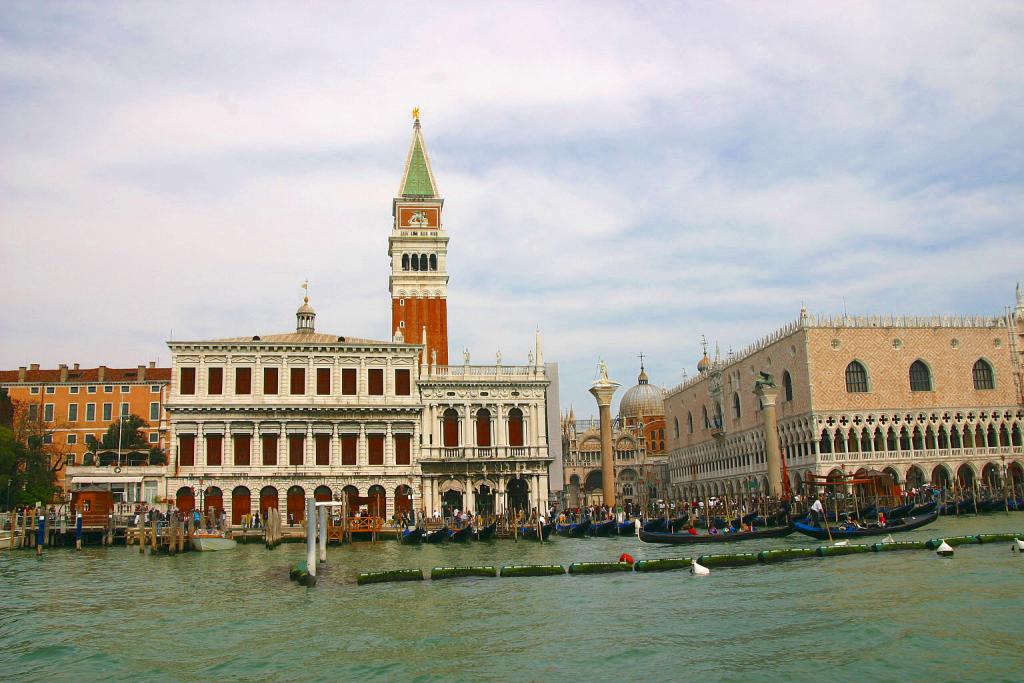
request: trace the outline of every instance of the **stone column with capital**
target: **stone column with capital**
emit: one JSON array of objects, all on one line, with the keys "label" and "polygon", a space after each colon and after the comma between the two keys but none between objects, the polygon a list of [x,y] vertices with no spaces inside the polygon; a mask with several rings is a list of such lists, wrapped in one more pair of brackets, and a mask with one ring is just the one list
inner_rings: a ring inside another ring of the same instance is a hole
[{"label": "stone column with capital", "polygon": [[612,398],[620,384],[609,379],[607,375],[607,369],[602,360],[600,365],[601,370],[599,379],[592,385],[589,391],[597,401],[599,409],[601,446],[602,477],[603,503],[611,508],[615,506],[615,484],[614,465],[612,445],[612,420],[610,411]]},{"label": "stone column with capital", "polygon": [[771,383],[760,381],[756,383],[754,392],[761,400],[765,434],[766,463],[769,486],[769,495],[776,497],[781,497],[784,490],[782,479],[782,464],[779,440],[777,428],[776,403],[778,389]]}]

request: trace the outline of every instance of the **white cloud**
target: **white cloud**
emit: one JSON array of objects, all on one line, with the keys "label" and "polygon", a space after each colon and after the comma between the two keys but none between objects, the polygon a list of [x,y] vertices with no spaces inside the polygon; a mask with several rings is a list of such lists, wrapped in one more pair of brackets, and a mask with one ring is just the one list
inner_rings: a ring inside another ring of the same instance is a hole
[{"label": "white cloud", "polygon": [[525,358],[537,323],[545,330],[546,358],[563,362],[563,402],[586,406],[594,361],[602,354],[627,385],[643,349],[653,381],[672,385],[697,359],[700,333],[738,348],[794,317],[802,300],[812,309],[875,312],[996,312],[1006,303],[1020,270],[1021,166],[1024,43],[1019,3],[855,3],[622,5],[586,2],[551,5],[440,4],[410,20],[413,5],[112,5],[8,5],[0,32],[0,229],[6,305],[0,313],[0,366],[66,362],[130,364],[166,354],[166,336],[205,337],[289,328],[302,279],[310,277],[321,328],[362,336],[389,336],[386,244],[391,204],[409,138],[408,109],[420,104],[451,237],[451,347],[471,346],[476,357]]}]

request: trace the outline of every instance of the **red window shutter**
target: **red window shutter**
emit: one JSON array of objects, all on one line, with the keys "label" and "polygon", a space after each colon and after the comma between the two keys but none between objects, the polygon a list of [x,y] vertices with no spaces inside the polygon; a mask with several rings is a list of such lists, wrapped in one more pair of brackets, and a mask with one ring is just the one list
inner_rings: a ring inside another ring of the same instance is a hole
[{"label": "red window shutter", "polygon": [[195,458],[195,435],[179,435],[179,454],[178,452],[179,464],[182,466],[194,466]]},{"label": "red window shutter", "polygon": [[375,434],[373,435],[368,435],[368,464],[373,465],[384,465],[384,435]]},{"label": "red window shutter", "polygon": [[263,393],[267,395],[276,395],[279,391],[279,375],[278,368],[266,367],[268,368],[264,368],[264,380]]},{"label": "red window shutter", "polygon": [[315,449],[316,465],[321,466],[329,466],[330,462],[330,435],[315,435]]},{"label": "red window shutter", "polygon": [[263,465],[268,466],[277,466],[278,435],[266,435],[262,437],[262,452],[263,450],[262,461]]},{"label": "red window shutter", "polygon": [[220,466],[222,463],[222,457],[223,437],[220,435],[210,435],[206,437],[207,439],[207,465],[214,466]]},{"label": "red window shutter", "polygon": [[291,395],[303,395],[305,392],[305,368],[290,368],[290,391]]},{"label": "red window shutter", "polygon": [[382,368],[368,369],[368,393],[371,395],[384,395],[384,372]]},{"label": "red window shutter", "polygon": [[218,395],[222,394],[223,386],[223,368],[217,367],[212,367],[207,369],[208,377],[208,388],[207,393],[211,395]]},{"label": "red window shutter", "polygon": [[491,436],[490,419],[489,414],[483,415],[478,414],[476,418],[476,429],[477,445],[481,447],[491,447]]},{"label": "red window shutter", "polygon": [[342,435],[341,439],[342,461],[342,466],[354,466],[357,462],[357,453],[358,437],[355,435]]},{"label": "red window shutter", "polygon": [[357,370],[353,368],[344,368],[342,371],[342,395],[357,395]]},{"label": "red window shutter", "polygon": [[411,394],[410,377],[410,371],[407,369],[395,369],[395,391],[396,395],[407,396]]},{"label": "red window shutter", "polygon": [[247,435],[236,435],[234,438],[234,449],[233,457],[234,465],[239,466],[248,466],[250,462],[251,436]]},{"label": "red window shutter", "polygon": [[235,394],[240,395],[246,395],[251,394],[251,390],[252,368],[240,367],[235,369]]},{"label": "red window shutter", "polygon": [[195,395],[196,377],[196,368],[192,367],[182,367],[180,370],[180,393],[183,395]]},{"label": "red window shutter", "polygon": [[289,446],[289,464],[293,466],[298,466],[303,464],[304,458],[304,437],[297,435],[288,436]]},{"label": "red window shutter", "polygon": [[316,371],[316,391],[318,395],[329,395],[331,392],[331,372],[330,368],[318,368]]},{"label": "red window shutter", "polygon": [[407,434],[398,434],[394,436],[396,465],[409,465],[411,461],[411,436]]},{"label": "red window shutter", "polygon": [[459,446],[459,421],[457,417],[450,417],[446,416],[443,420],[443,447],[454,448]]},{"label": "red window shutter", "polygon": [[508,421],[509,437],[509,446],[514,447],[523,447],[523,425],[522,418],[513,418]]}]

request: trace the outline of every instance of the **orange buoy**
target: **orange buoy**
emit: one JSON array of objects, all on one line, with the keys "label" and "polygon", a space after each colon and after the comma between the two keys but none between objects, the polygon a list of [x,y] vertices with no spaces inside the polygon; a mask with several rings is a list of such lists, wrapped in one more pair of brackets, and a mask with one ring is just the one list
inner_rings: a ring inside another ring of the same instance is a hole
[{"label": "orange buoy", "polygon": [[632,556],[627,553],[622,553],[617,561],[621,562],[625,562],[633,566],[635,560]]}]

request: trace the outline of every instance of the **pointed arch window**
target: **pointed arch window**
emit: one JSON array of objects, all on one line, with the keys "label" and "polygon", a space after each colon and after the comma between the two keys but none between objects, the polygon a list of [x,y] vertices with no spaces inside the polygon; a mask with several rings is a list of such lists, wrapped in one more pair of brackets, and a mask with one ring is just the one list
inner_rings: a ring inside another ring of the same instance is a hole
[{"label": "pointed arch window", "polygon": [[864,365],[858,361],[854,360],[849,363],[845,372],[846,388],[848,393],[868,393],[868,382],[866,369]]},{"label": "pointed arch window", "polygon": [[692,413],[688,411],[687,419],[687,423],[688,433],[693,434],[693,422]]},{"label": "pointed arch window", "polygon": [[973,366],[972,372],[974,387],[977,390],[987,390],[994,389],[994,375],[992,367],[985,359],[978,359]]},{"label": "pointed arch window", "polygon": [[793,400],[793,394],[792,379],[790,373],[787,371],[783,371],[783,384],[785,401],[789,402]]},{"label": "pointed arch window", "polygon": [[911,391],[932,391],[932,380],[928,366],[920,360],[916,360],[910,367],[909,371],[910,387]]},{"label": "pointed arch window", "polygon": [[709,419],[708,411],[706,406],[702,407],[704,429],[709,429],[711,425]]},{"label": "pointed arch window", "polygon": [[679,422],[678,417],[674,417],[674,432],[675,438],[679,439],[680,433]]},{"label": "pointed arch window", "polygon": [[732,402],[733,404],[733,409],[734,419],[741,419],[741,405],[740,398],[738,393],[734,393]]}]

